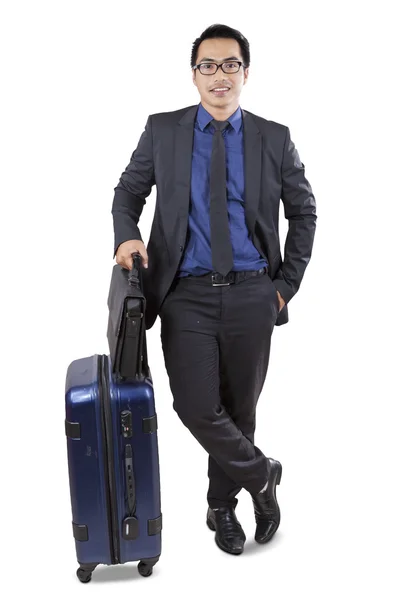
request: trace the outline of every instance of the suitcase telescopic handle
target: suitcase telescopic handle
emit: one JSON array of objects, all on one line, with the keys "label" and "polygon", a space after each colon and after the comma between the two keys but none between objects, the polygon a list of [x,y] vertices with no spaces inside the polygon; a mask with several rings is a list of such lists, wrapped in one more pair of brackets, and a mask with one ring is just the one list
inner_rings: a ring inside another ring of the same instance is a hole
[{"label": "suitcase telescopic handle", "polygon": [[122,535],[124,539],[128,541],[135,540],[139,535],[139,524],[138,519],[134,515],[136,508],[136,498],[135,483],[133,467],[133,463],[132,446],[128,443],[125,448],[125,469],[127,493],[128,512],[128,516],[123,519],[122,526]]}]

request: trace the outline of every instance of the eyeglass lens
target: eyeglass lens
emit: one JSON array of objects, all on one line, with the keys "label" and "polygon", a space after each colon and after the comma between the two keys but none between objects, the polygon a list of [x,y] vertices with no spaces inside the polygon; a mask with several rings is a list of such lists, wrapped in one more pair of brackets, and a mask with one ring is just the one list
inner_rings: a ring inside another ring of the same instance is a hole
[{"label": "eyeglass lens", "polygon": [[[217,69],[217,65],[214,63],[202,63],[199,68],[199,69],[202,74],[211,75],[215,73]],[[235,62],[228,62],[222,64],[222,70],[226,73],[234,73],[238,71],[240,67],[239,63]]]}]

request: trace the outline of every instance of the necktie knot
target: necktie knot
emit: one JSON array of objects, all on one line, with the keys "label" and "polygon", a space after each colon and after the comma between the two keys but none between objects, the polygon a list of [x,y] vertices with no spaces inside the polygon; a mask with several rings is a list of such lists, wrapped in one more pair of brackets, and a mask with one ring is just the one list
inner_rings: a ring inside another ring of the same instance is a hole
[{"label": "necktie knot", "polygon": [[220,121],[213,119],[211,122],[211,123],[215,129],[215,130],[223,132],[229,125],[230,124],[229,121]]}]

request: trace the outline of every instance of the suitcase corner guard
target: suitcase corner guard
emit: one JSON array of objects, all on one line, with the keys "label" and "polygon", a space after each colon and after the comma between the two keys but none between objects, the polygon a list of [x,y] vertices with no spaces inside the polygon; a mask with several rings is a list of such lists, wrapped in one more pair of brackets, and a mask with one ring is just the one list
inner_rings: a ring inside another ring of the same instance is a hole
[{"label": "suitcase corner guard", "polygon": [[157,431],[157,416],[155,413],[153,416],[149,417],[143,418],[142,423],[142,429],[143,433],[153,433]]},{"label": "suitcase corner guard", "polygon": [[154,519],[152,519],[148,520],[148,534],[149,536],[156,535],[161,532],[162,528],[162,514],[160,514],[160,516]]},{"label": "suitcase corner guard", "polygon": [[75,540],[85,542],[83,541],[88,541],[88,527],[85,525],[80,525],[73,522],[72,521],[73,531],[73,535],[75,539]]},{"label": "suitcase corner guard", "polygon": [[65,432],[67,437],[69,438],[80,439],[81,437],[80,427],[80,423],[69,422],[66,418],[65,420]]}]

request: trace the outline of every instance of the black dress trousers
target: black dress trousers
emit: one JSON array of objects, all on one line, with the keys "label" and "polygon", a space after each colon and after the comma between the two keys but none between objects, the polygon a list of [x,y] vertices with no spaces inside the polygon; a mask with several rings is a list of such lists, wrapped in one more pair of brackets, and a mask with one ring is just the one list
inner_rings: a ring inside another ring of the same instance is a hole
[{"label": "black dress trousers", "polygon": [[256,407],[266,376],[269,361],[271,337],[278,314],[279,301],[276,290],[267,272],[227,286],[213,286],[208,278],[191,276],[176,278],[160,309],[162,348],[175,410],[181,420],[209,455],[208,474],[209,478],[208,503],[210,507],[237,506],[236,494],[243,488],[256,495],[265,484],[269,468],[267,458],[254,443]]}]

